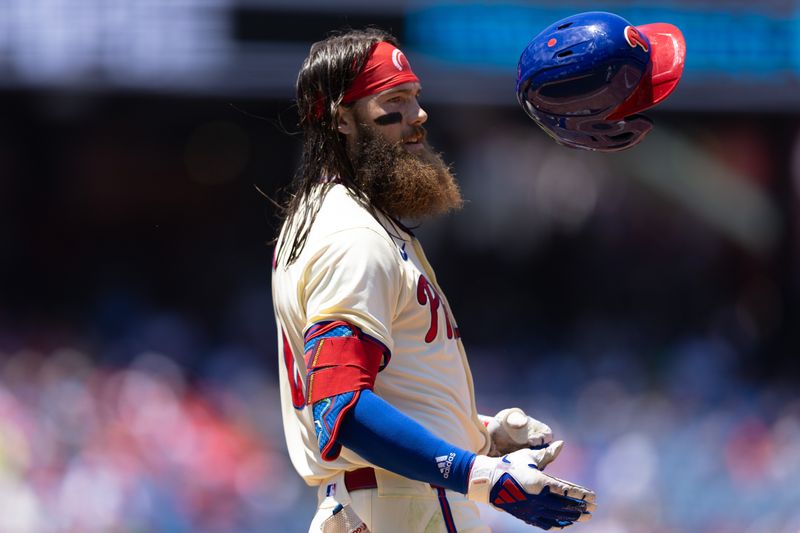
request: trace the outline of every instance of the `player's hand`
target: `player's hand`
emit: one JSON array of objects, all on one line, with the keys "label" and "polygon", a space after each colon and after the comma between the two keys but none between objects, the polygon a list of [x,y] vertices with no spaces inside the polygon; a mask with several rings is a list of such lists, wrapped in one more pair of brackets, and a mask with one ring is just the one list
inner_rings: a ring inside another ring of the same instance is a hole
[{"label": "player's hand", "polygon": [[493,417],[478,416],[488,429],[491,439],[491,448],[487,454],[491,457],[496,457],[525,448],[539,448],[550,444],[553,440],[552,430],[546,424],[526,415],[522,409],[514,407],[502,410]]},{"label": "player's hand", "polygon": [[522,449],[499,458],[494,458],[483,455],[476,456],[471,470],[467,495],[469,499],[481,503],[488,503],[530,524],[546,530],[564,528],[574,523],[590,520],[592,511],[596,508],[594,491],[543,473],[537,466],[550,462],[558,452],[554,444],[539,450]]}]

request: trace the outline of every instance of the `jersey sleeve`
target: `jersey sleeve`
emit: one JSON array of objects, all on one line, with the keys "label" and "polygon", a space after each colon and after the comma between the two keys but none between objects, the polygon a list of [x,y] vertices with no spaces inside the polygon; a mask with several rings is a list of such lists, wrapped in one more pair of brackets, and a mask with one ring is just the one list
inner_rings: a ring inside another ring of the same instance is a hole
[{"label": "jersey sleeve", "polygon": [[302,279],[300,301],[304,302],[307,320],[305,329],[322,322],[340,320],[358,327],[362,332],[382,344],[391,353],[393,346],[391,326],[400,296],[401,274],[396,248],[384,236],[369,228],[354,228],[335,233],[326,238],[308,262]]}]

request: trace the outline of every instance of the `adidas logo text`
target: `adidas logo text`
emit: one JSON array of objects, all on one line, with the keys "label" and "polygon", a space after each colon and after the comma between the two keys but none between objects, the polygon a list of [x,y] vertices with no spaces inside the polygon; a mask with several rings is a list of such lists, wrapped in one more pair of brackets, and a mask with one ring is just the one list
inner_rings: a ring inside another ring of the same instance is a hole
[{"label": "adidas logo text", "polygon": [[449,456],[444,455],[435,457],[438,467],[444,479],[450,478],[449,477],[453,461],[456,455],[454,452],[449,454]]}]

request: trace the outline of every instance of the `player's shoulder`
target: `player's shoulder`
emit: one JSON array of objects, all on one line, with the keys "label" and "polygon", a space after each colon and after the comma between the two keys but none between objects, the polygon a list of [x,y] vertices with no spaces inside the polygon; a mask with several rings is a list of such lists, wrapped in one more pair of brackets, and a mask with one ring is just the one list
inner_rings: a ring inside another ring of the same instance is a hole
[{"label": "player's shoulder", "polygon": [[[408,240],[400,228],[392,226],[391,221],[377,213],[373,215],[357,197],[343,185],[334,183],[319,184],[304,200],[299,212],[314,213],[313,221],[304,240],[300,254],[293,264],[302,265],[317,264],[322,257],[334,257],[341,262],[345,257],[349,261],[363,261],[386,265],[396,260],[402,253],[398,251],[400,246],[395,240],[402,242]],[[302,223],[303,218],[300,214],[286,221],[279,237],[278,245],[287,242],[291,242]]]},{"label": "player's shoulder", "polygon": [[320,188],[317,194],[325,194],[317,216],[317,220],[322,229],[326,228],[337,229],[346,229],[350,227],[371,227],[378,224],[366,207],[347,187],[338,183],[328,184],[325,189]]},{"label": "player's shoulder", "polygon": [[326,192],[314,222],[312,229],[314,239],[324,239],[339,238],[347,240],[356,240],[363,238],[370,240],[379,239],[394,247],[392,238],[385,224],[389,222],[379,215],[375,215],[369,211],[362,201],[343,185],[339,184],[332,184]]}]

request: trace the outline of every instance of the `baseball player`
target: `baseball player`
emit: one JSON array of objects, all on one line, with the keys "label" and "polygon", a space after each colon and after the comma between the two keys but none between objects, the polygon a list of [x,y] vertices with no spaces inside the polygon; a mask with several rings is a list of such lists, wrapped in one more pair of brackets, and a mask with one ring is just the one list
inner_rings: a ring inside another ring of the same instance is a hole
[{"label": "baseball player", "polygon": [[488,503],[542,529],[559,529],[590,518],[595,505],[594,492],[542,472],[562,448],[547,426],[514,407],[487,418],[476,412],[473,382],[455,316],[417,238],[401,221],[432,216],[460,208],[462,201],[456,182],[439,155],[428,146],[423,125],[429,117],[419,104],[421,84],[394,38],[376,29],[338,34],[313,45],[297,77],[297,104],[303,135],[303,152],[293,195],[287,204],[273,264],[273,297],[279,340],[281,397],[285,436],[293,465],[308,484],[318,486],[318,508],[308,531],[370,531],[374,533],[441,532],[488,532],[488,527],[481,522],[476,502]]}]

